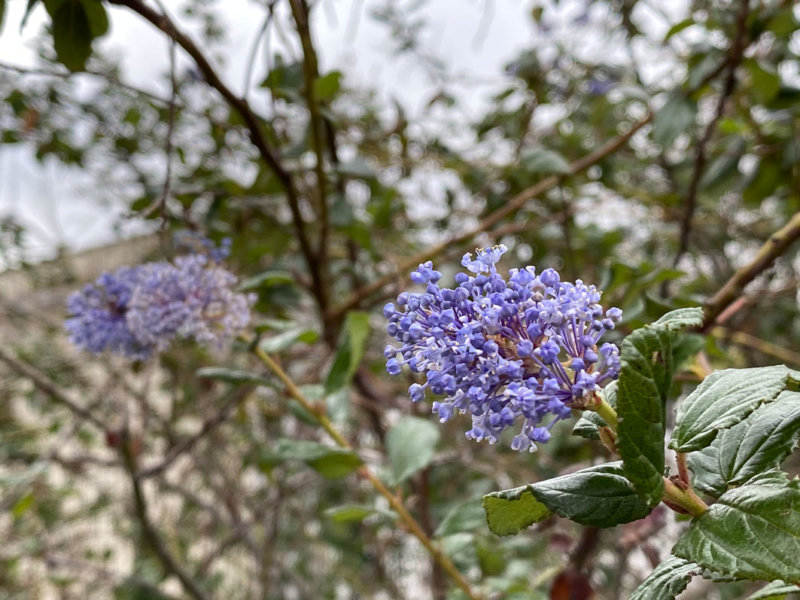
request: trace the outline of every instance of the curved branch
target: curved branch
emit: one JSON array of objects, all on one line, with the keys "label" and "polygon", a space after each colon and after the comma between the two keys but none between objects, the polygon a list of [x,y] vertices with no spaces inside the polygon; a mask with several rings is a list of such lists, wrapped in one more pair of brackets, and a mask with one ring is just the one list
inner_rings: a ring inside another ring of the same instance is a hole
[{"label": "curved branch", "polygon": [[442,243],[430,247],[398,264],[393,272],[385,275],[356,291],[339,305],[331,309],[325,316],[326,320],[334,320],[356,306],[364,299],[379,291],[395,279],[397,272],[402,272],[436,256],[453,246],[462,245],[477,235],[490,229],[503,219],[520,208],[531,199],[548,191],[561,182],[563,178],[574,175],[583,171],[619,149],[637,132],[652,120],[653,114],[649,112],[646,117],[632,126],[629,130],[604,144],[592,152],[570,164],[570,171],[568,175],[553,175],[520,192],[499,208],[482,219],[475,228],[453,237]]},{"label": "curved branch", "polygon": [[739,269],[734,274],[716,294],[705,303],[704,321],[700,331],[706,332],[716,324],[717,319],[724,310],[740,297],[746,285],[751,282],[754,278],[771,266],[778,256],[784,253],[793,242],[800,238],[800,212],[797,212],[786,225],[772,235],[761,247],[753,260]]}]

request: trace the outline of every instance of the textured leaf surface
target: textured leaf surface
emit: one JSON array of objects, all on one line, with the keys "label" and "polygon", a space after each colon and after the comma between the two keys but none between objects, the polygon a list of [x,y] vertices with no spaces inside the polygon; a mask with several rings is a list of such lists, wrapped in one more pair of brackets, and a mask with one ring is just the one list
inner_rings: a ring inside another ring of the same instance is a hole
[{"label": "textured leaf surface", "polygon": [[391,470],[391,484],[396,485],[400,483],[410,476],[428,466],[435,455],[435,448],[440,438],[439,427],[428,420],[410,416],[406,416],[390,429],[386,437],[386,444]]},{"label": "textured leaf surface", "polygon": [[625,477],[621,462],[614,462],[585,469],[555,478],[529,485],[530,490],[536,499],[547,507],[550,511],[584,525],[603,527],[609,527],[643,518],[650,512],[650,508],[646,502],[638,496],[629,480]]},{"label": "textured leaf surface", "polygon": [[698,489],[717,497],[731,485],[739,485],[746,482],[756,475],[779,466],[793,449],[800,435],[800,392],[782,392],[775,401],[759,408],[743,421],[719,434],[712,444],[701,451],[688,454],[689,467],[695,475],[694,484]]},{"label": "textured leaf surface", "polygon": [[681,328],[698,325],[702,322],[702,308],[689,308],[670,312],[657,321],[633,332],[622,342],[620,355],[622,367],[617,388],[617,410],[620,421],[618,431],[618,448],[626,474],[639,494],[653,507],[660,502],[663,494],[663,475],[665,463],[663,442],[665,434],[665,405],[673,374],[672,344]]},{"label": "textured leaf surface", "polygon": [[672,600],[686,588],[693,576],[700,574],[703,569],[695,563],[673,556],[662,562],[639,586],[631,595],[629,600]]},{"label": "textured leaf surface", "polygon": [[783,600],[789,594],[795,594],[792,598],[797,598],[800,593],[800,589],[797,585],[787,584],[779,580],[770,583],[754,593],[748,596],[746,600]]},{"label": "textured leaf surface", "polygon": [[727,491],[703,516],[695,519],[673,549],[674,554],[712,570],[738,578],[772,580],[781,579],[788,582],[800,582],[800,488],[796,480],[791,482],[777,478],[764,479],[757,485],[747,485]]},{"label": "textured leaf surface", "polygon": [[552,514],[545,505],[537,501],[528,486],[523,486],[518,488],[496,492],[484,496],[483,504],[489,529],[497,535],[505,536],[514,534],[548,517]]},{"label": "textured leaf surface", "polygon": [[790,379],[790,370],[784,366],[779,366],[745,369],[729,369],[713,372],[683,401],[679,407],[670,447],[680,452],[689,452],[702,449],[712,442],[720,430],[728,428],[740,422],[763,403],[772,402],[785,388]]}]

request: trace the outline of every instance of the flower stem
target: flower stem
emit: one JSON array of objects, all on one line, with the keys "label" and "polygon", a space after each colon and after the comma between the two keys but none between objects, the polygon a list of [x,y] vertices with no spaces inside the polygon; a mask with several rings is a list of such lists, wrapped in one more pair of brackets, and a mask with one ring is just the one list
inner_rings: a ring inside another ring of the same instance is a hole
[{"label": "flower stem", "polygon": [[615,410],[605,399],[598,395],[595,395],[596,402],[589,403],[588,409],[598,413],[612,430],[616,432],[619,423],[617,414]]},{"label": "flower stem", "polygon": [[684,509],[694,517],[701,517],[709,508],[702,499],[698,497],[692,488],[688,487],[684,489],[669,479],[664,476],[664,500],[668,501]]},{"label": "flower stem", "polygon": [[[374,489],[386,499],[410,533],[418,539],[434,559],[453,580],[458,587],[465,593],[470,600],[480,600],[480,596],[474,591],[469,583],[458,570],[450,559],[441,549],[425,532],[422,527],[410,513],[398,496],[392,493],[380,479],[366,466],[362,466],[357,471],[358,475],[370,482]],[[290,396],[304,408],[314,414],[322,427],[339,447],[349,450],[354,450],[352,446],[324,413],[311,401],[306,397],[290,377],[276,361],[257,344],[253,344],[252,350],[257,357],[268,367],[283,384]]]}]

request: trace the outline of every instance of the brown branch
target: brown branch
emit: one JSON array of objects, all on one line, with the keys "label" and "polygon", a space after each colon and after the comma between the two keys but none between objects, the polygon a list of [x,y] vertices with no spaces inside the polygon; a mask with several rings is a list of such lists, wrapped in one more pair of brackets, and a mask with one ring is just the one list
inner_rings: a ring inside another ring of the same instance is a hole
[{"label": "brown branch", "polygon": [[157,464],[137,472],[135,477],[139,480],[150,478],[161,474],[182,455],[190,451],[201,440],[227,420],[236,407],[245,401],[255,389],[256,385],[245,385],[236,389],[229,397],[217,413],[204,420],[202,425],[196,433],[180,442],[171,448],[163,459]]},{"label": "brown branch", "polygon": [[564,177],[574,175],[583,171],[619,149],[637,132],[651,121],[653,114],[648,114],[645,118],[635,124],[626,132],[607,142],[592,152],[570,164],[570,175],[552,175],[517,194],[501,207],[482,219],[476,227],[464,233],[454,236],[442,243],[433,246],[399,263],[393,271],[379,278],[355,292],[338,306],[332,308],[326,315],[326,320],[334,320],[358,305],[366,298],[379,291],[385,286],[395,280],[397,272],[402,272],[436,256],[452,247],[464,244],[480,233],[490,229],[503,219],[519,209],[528,201],[548,191],[560,183]]},{"label": "brown branch", "polygon": [[800,212],[797,212],[786,225],[772,235],[761,247],[753,260],[736,271],[733,275],[717,293],[705,303],[704,321],[700,331],[706,332],[714,327],[721,312],[740,297],[746,285],[751,282],[754,278],[771,266],[776,259],[787,250],[790,245],[800,237]]},{"label": "brown branch", "polygon": [[731,342],[731,343],[750,348],[766,355],[775,357],[784,362],[800,366],[800,353],[782,347],[742,331],[735,331],[721,327],[713,327],[710,332],[713,337]]},{"label": "brown branch", "polygon": [[[707,162],[706,148],[714,134],[718,123],[723,115],[727,101],[733,93],[736,83],[736,71],[742,60],[746,44],[747,29],[746,24],[749,8],[749,0],[741,0],[740,9],[737,15],[737,30],[727,58],[721,65],[720,73],[727,68],[727,74],[723,89],[720,93],[713,116],[703,133],[698,142],[692,175],[687,193],[685,210],[681,223],[678,250],[673,261],[673,266],[677,266],[681,259],[688,249],[692,226],[693,218],[696,208],[700,182]],[[664,292],[668,289],[665,282]]]},{"label": "brown branch", "polygon": [[312,278],[312,288],[322,315],[327,311],[327,295],[321,273],[321,266],[311,245],[300,209],[300,199],[291,174],[283,166],[277,152],[270,146],[262,127],[262,120],[252,109],[246,99],[237,96],[220,78],[203,53],[193,41],[175,25],[167,15],[154,10],[139,0],[109,0],[109,4],[127,7],[141,16],[177,43],[194,61],[206,80],[242,118],[250,134],[250,139],[262,158],[277,177],[285,191],[295,230],[304,258]]},{"label": "brown branch", "polygon": [[157,556],[162,566],[166,572],[178,578],[187,593],[196,600],[210,600],[197,583],[183,568],[172,555],[150,519],[148,512],[147,501],[139,480],[136,476],[136,458],[130,434],[125,429],[120,449],[123,456],[124,462],[132,487],[134,498],[136,514],[142,529],[143,538]]},{"label": "brown branch", "polygon": [[8,352],[4,347],[0,344],[0,361],[4,362],[15,371],[28,379],[39,389],[58,403],[68,408],[74,415],[91,423],[103,432],[107,431],[107,426],[87,409],[79,405],[73,400],[54,382],[42,372],[33,366],[21,361]]}]

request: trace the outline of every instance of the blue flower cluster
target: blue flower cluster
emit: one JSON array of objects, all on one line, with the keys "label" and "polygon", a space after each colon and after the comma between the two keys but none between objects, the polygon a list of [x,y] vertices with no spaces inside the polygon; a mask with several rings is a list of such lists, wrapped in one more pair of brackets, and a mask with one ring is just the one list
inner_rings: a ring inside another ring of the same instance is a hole
[{"label": "blue flower cluster", "polygon": [[410,275],[415,283],[427,286],[425,293],[400,293],[396,302],[385,305],[384,314],[389,320],[388,333],[400,342],[400,347],[386,346],[387,371],[396,376],[404,365],[426,376],[425,384],[415,383],[408,389],[413,402],[423,399],[427,390],[447,398],[433,402],[433,409],[444,423],[456,412],[472,414],[472,429],[465,434],[470,440],[496,442],[503,431],[522,418],[522,428],[510,444],[514,450],[535,452],[536,444],[548,441],[552,424],[571,415],[571,408],[585,408],[597,391],[608,382],[618,377],[620,366],[618,347],[608,342],[598,348],[599,338],[622,318],[621,309],[602,310],[599,290],[580,281],[563,283],[555,270],[549,268],[537,276],[534,267],[511,269],[507,280],[497,272],[495,264],[508,249],[502,245],[478,251],[475,260],[467,253],[461,262],[473,275],[457,273],[455,289],[439,288],[440,273],[428,261]]},{"label": "blue flower cluster", "polygon": [[74,292],[68,300],[69,317],[65,323],[71,342],[81,348],[97,354],[106,350],[135,360],[144,360],[155,352],[165,350],[174,338],[192,338],[199,343],[220,346],[229,341],[249,324],[253,296],[234,292],[237,277],[219,265],[214,255],[191,254],[178,257],[172,262],[152,262],[133,267],[123,267],[112,273],[106,273],[79,292]]}]

